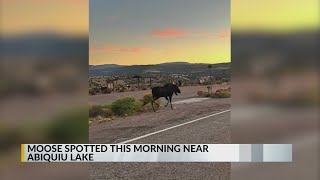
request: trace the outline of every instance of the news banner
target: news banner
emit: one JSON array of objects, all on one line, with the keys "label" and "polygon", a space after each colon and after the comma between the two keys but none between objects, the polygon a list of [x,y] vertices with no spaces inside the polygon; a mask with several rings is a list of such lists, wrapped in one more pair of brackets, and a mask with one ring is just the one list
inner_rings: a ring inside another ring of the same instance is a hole
[{"label": "news banner", "polygon": [[21,144],[21,162],[292,162],[292,144]]}]

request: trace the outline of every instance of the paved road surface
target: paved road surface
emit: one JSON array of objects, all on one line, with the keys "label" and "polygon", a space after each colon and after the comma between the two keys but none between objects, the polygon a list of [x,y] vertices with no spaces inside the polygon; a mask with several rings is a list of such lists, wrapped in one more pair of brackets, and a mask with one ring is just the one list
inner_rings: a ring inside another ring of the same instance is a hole
[{"label": "paved road surface", "polygon": [[319,136],[320,138],[319,121],[319,110],[315,107],[310,107],[306,108],[298,107],[281,107],[254,105],[256,106],[241,106],[233,105],[232,110],[232,143],[255,143],[259,144],[263,143],[274,144],[292,144],[293,152],[293,162],[289,163],[232,163],[232,180],[246,180],[251,179],[268,180],[272,179],[293,180],[299,180],[303,179],[310,180],[320,180],[319,170],[320,164],[319,158],[320,146]]},{"label": "paved road surface", "polygon": [[[90,130],[90,143],[115,143],[126,142],[138,144],[158,144],[195,144],[226,143],[230,143],[230,111],[224,111],[229,109],[223,109],[223,113],[215,115],[218,111],[205,115],[200,115],[196,117],[177,120],[165,123],[165,125],[160,128],[154,126],[152,131],[147,128],[141,128],[141,133],[133,133],[129,136],[126,136],[122,138],[117,136],[117,132],[121,134],[120,131],[112,131],[115,133],[113,137],[109,136],[102,138],[96,138],[97,133],[101,136],[104,132],[98,131]],[[90,174],[91,179],[230,179],[230,163],[91,163]],[[132,139],[146,135],[146,137],[132,141]],[[114,125],[112,130],[117,129],[117,125]],[[210,116],[202,119],[198,119],[209,115]],[[154,132],[158,132],[155,134],[150,134]],[[115,139],[114,137],[118,137],[120,139]]]}]

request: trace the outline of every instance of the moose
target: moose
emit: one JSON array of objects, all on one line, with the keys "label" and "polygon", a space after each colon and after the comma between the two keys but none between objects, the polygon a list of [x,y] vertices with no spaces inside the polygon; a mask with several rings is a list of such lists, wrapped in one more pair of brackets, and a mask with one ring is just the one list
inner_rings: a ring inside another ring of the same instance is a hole
[{"label": "moose", "polygon": [[172,101],[172,97],[174,93],[177,95],[179,94],[177,93],[181,93],[181,92],[178,86],[172,83],[170,83],[160,87],[156,87],[152,88],[152,96],[153,98],[151,103],[154,113],[155,111],[153,104],[155,101],[161,97],[163,97],[167,100],[167,104],[164,106],[167,107],[170,101],[171,109],[173,109],[171,101]]}]

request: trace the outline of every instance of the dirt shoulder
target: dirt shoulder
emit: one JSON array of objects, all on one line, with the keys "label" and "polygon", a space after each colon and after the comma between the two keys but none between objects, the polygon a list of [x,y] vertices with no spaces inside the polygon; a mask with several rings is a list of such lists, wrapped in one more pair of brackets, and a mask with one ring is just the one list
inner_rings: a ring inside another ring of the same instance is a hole
[{"label": "dirt shoulder", "polygon": [[[121,93],[115,92],[108,94],[103,94],[93,95],[89,96],[89,103],[93,104],[97,104],[110,103],[120,98],[126,97],[128,96],[132,96],[138,99],[142,98],[144,94],[151,93],[151,92],[150,88],[149,90],[139,91],[133,91],[123,92]],[[174,96],[173,99],[174,101],[184,99],[195,97],[197,97],[197,93],[198,91],[202,91],[207,92],[207,86],[183,86],[185,87],[180,87],[181,92],[178,96]],[[212,91],[219,89],[226,88],[230,87],[230,85],[213,85]]]},{"label": "dirt shoulder", "polygon": [[132,116],[117,118],[115,120],[99,124],[95,124],[89,127],[89,143],[118,143],[125,140],[129,138],[135,137],[155,131],[177,124],[183,123],[193,119],[224,110],[230,109],[230,98],[226,99],[210,99],[199,102],[186,104],[175,104],[173,110],[169,107],[163,107],[157,112],[147,112]]}]

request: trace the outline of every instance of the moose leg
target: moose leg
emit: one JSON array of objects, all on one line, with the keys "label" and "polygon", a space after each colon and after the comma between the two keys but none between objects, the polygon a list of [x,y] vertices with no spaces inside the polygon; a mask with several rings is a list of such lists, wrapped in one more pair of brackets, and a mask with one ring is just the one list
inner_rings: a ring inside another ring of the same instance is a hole
[{"label": "moose leg", "polygon": [[170,106],[171,104],[171,109],[173,109],[172,102],[172,96],[169,96]]},{"label": "moose leg", "polygon": [[158,99],[158,97],[153,97],[152,101],[151,102],[152,107],[154,112],[155,112],[155,110],[153,104],[154,102],[157,103],[154,101]]},{"label": "moose leg", "polygon": [[169,101],[168,97],[165,97],[166,101],[167,99],[167,104],[164,106],[167,107],[169,103]]},{"label": "moose leg", "polygon": [[152,100],[151,103],[154,113],[155,112],[154,105],[153,107],[154,100]]}]

